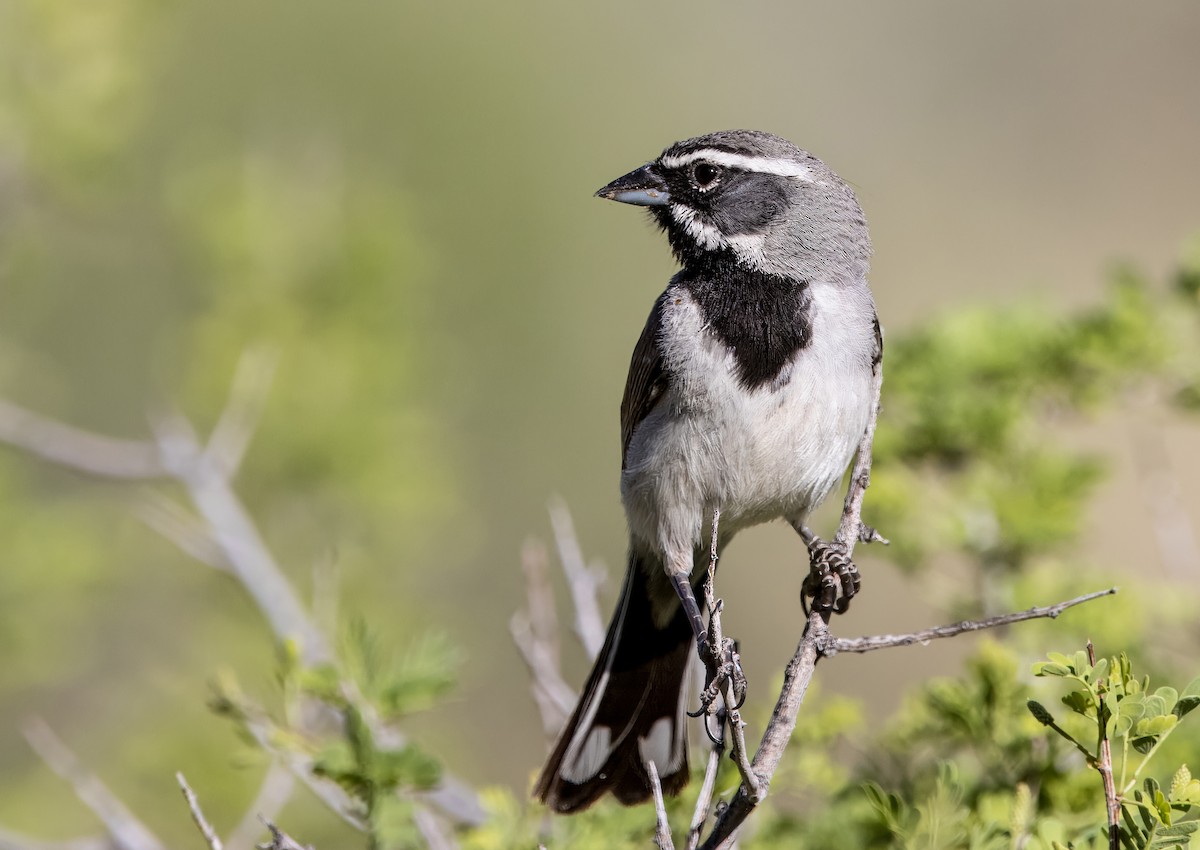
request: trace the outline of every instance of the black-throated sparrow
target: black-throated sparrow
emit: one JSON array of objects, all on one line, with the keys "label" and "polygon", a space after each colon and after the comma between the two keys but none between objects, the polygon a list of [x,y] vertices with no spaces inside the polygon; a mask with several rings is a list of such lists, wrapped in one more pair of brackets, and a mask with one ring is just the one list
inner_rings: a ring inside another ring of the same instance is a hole
[{"label": "black-throated sparrow", "polygon": [[740,130],[714,133],[674,144],[653,161],[598,190],[601,197],[648,208],[683,266],[656,302],[633,353],[621,410],[622,462],[621,490],[631,535],[628,570],[606,640],[576,707],[538,780],[535,794],[558,812],[579,811],[610,791],[625,805],[644,801],[652,794],[646,763],[654,761],[665,793],[676,793],[687,781],[685,673],[705,628],[694,594],[703,577],[714,507],[720,509],[718,547],[744,527],[782,517],[798,529],[841,478],[866,427],[872,404],[872,373],[881,355],[881,338],[867,278],[870,245],[866,220],[851,189],[816,157],[769,133]]}]

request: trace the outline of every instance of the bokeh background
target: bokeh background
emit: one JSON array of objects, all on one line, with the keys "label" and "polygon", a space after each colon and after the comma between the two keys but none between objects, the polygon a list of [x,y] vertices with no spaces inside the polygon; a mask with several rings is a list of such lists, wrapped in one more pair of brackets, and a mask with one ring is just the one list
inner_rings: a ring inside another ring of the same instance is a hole
[{"label": "bokeh background", "polygon": [[[1200,225],[1200,7],[1191,2],[823,3],[429,3],[340,0],[70,3],[0,0],[0,395],[52,417],[116,436],[146,437],[146,410],[178,405],[205,431],[218,416],[240,355],[267,347],[279,360],[264,419],[237,482],[271,547],[306,594],[316,573],[336,576],[340,614],[366,618],[397,651],[425,634],[445,634],[464,659],[456,699],[412,730],[469,781],[524,788],[544,752],[540,725],[506,624],[523,597],[518,553],[528,535],[549,536],[546,501],[558,494],[571,506],[583,548],[617,573],[626,543],[617,490],[617,411],[630,349],[674,265],[663,242],[638,212],[592,199],[592,191],[678,139],[729,126],[771,129],[819,155],[855,186],[871,223],[876,250],[872,281],[884,325],[892,334],[961,305],[1033,302],[1052,310],[1096,302],[1114,262],[1164,276]],[[42,716],[160,834],[180,839],[192,830],[170,777],[184,768],[218,824],[239,818],[263,767],[205,707],[208,677],[228,666],[252,687],[271,688],[271,639],[257,612],[228,578],[188,559],[136,519],[137,489],[87,479],[0,451],[0,825],[53,839],[95,830],[95,822],[28,749],[19,729],[30,715]],[[1148,438],[1175,474],[1185,506],[1200,509],[1200,445],[1193,425],[1170,420],[1146,424],[1134,413],[1065,427],[1070,440],[1104,451],[1111,468],[1082,545],[1091,561],[1154,583],[1172,570],[1146,541],[1151,510],[1134,469]],[[727,629],[740,638],[761,698],[797,638],[800,550],[790,530],[769,527],[745,535],[726,556]],[[868,593],[846,620],[845,634],[913,628],[943,619],[936,570],[914,580],[868,555]],[[820,675],[827,691],[866,694],[881,717],[906,688],[967,650],[957,645],[830,664]],[[290,821],[318,846],[336,828],[299,802]],[[585,664],[573,654],[567,672],[579,681]]]}]

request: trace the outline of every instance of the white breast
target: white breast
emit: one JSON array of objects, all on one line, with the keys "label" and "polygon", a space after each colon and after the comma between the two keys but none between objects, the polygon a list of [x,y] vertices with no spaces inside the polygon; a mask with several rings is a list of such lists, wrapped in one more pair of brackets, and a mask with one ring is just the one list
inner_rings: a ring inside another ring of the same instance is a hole
[{"label": "white breast", "polygon": [[685,292],[664,305],[663,355],[673,382],[670,391],[633,434],[622,479],[622,493],[632,535],[659,552],[685,552],[702,544],[702,528],[716,506],[721,508],[723,538],[746,526],[781,517],[800,522],[829,492],[843,475],[866,425],[871,399],[871,366],[874,349],[873,306],[867,289],[811,283],[812,339],[773,384],[749,391],[740,385],[734,355],[704,326],[701,311]]}]

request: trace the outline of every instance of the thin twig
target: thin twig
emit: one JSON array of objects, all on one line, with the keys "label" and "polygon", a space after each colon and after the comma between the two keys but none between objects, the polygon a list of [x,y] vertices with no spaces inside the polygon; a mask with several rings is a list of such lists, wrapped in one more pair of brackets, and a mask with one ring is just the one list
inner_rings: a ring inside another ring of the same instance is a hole
[{"label": "thin twig", "polygon": [[263,819],[273,820],[283,809],[291,798],[296,786],[296,778],[288,768],[276,760],[272,760],[264,776],[254,800],[250,805],[242,819],[228,836],[228,845],[233,848],[240,848],[252,846],[263,830]]},{"label": "thin twig", "polygon": [[646,765],[651,783],[656,814],[655,844],[661,850],[674,850],[674,845],[666,810],[660,779],[656,765],[653,760],[648,760]]},{"label": "thin twig", "polygon": [[242,354],[236,368],[227,403],[210,436],[207,450],[224,471],[227,478],[232,478],[238,469],[256,429],[264,409],[278,359],[277,351],[266,349],[253,349]]},{"label": "thin twig", "polygon": [[151,489],[135,508],[136,515],[146,526],[171,542],[187,555],[215,569],[230,572],[231,567],[209,527],[173,499]]},{"label": "thin twig", "polygon": [[305,664],[314,665],[333,661],[334,655],[328,641],[308,615],[294,589],[264,543],[247,511],[233,490],[221,466],[201,446],[191,425],[180,414],[164,414],[152,422],[163,463],[186,488],[195,507],[211,529],[215,540],[232,570],[270,622],[273,631],[282,639],[297,638]]},{"label": "thin twig", "polygon": [[426,807],[417,805],[413,810],[414,823],[424,839],[427,850],[458,850],[458,843],[436,816]]},{"label": "thin twig", "polygon": [[967,632],[982,630],[1037,618],[1056,618],[1067,609],[1098,598],[1116,594],[1117,587],[1087,594],[1049,606],[1033,607],[1024,611],[995,616],[984,619],[963,621],[922,630],[908,634],[867,636],[855,638],[830,638],[821,648],[822,654],[828,657],[841,652],[863,653],[879,649],[928,643],[932,640],[951,637]]},{"label": "thin twig", "polygon": [[222,850],[223,846],[219,837],[203,813],[196,795],[187,782],[182,772],[176,772],[176,778],[186,801],[194,822],[211,850]]},{"label": "thin twig", "polygon": [[272,842],[258,845],[258,850],[314,850],[310,845],[302,845],[279,828],[271,821],[264,818],[263,822],[272,836]]},{"label": "thin twig", "polygon": [[153,442],[108,437],[61,423],[4,400],[0,400],[0,440],[46,460],[87,474],[109,478],[134,479],[164,478],[167,474]]},{"label": "thin twig", "polygon": [[107,787],[100,779],[85,768],[74,754],[41,718],[31,718],[24,728],[25,739],[51,770],[71,784],[77,797],[101,820],[115,845],[122,850],[163,850],[162,843]]},{"label": "thin twig", "polygon": [[[1106,711],[1103,688],[1098,689],[1098,747],[1099,757],[1096,768],[1101,774],[1106,803],[1106,811],[1108,826],[1109,850],[1120,850],[1119,822],[1121,813],[1121,807],[1116,792],[1112,767],[1111,748],[1107,730],[1108,715]],[[1085,643],[1090,666],[1095,666],[1096,662],[1094,647],[1090,639]]]},{"label": "thin twig", "polygon": [[595,659],[604,643],[606,631],[598,600],[598,590],[604,583],[606,574],[604,570],[586,564],[574,528],[570,513],[561,499],[554,499],[549,506],[550,517],[562,568],[570,590],[575,611],[575,630],[590,660]]},{"label": "thin twig", "polygon": [[547,555],[544,547],[532,538],[523,545],[521,559],[526,585],[527,611],[517,611],[510,620],[510,632],[530,672],[533,695],[538,705],[545,734],[549,737],[556,735],[571,712],[576,695],[562,677],[559,660],[558,623],[553,594],[548,575]]},{"label": "thin twig", "polygon": [[694,809],[693,816],[689,829],[686,849],[697,850],[704,825],[708,817],[720,761],[724,753],[725,744],[724,727],[724,718],[718,716],[719,735],[717,741],[712,744],[707,761],[704,778]]},{"label": "thin twig", "polygon": [[[732,676],[723,683],[722,696],[725,707],[725,726],[729,729],[731,741],[730,756],[738,768],[743,784],[757,798],[763,787],[759,777],[754,773],[748,754],[744,730],[746,725],[741,719],[738,707],[739,701],[734,691]],[[719,525],[721,512],[719,507],[714,509],[710,542],[710,558],[704,588],[705,601],[709,611],[709,625],[711,646],[723,648],[725,640],[721,621],[722,601],[715,598],[715,576],[719,554]]]},{"label": "thin twig", "polygon": [[0,828],[0,850],[113,850],[113,843],[108,837],[96,836],[88,836],[60,841],[44,841],[5,829]]},{"label": "thin twig", "polygon": [[[232,488],[228,476],[243,453],[260,410],[270,366],[251,358],[231,395],[230,407],[237,408],[222,415],[223,425],[205,450],[187,419],[175,413],[154,418],[155,441],[137,441],[116,439],[68,426],[0,400],[0,441],[80,472],[109,478],[140,479],[173,478],[184,486],[200,518],[185,532],[176,524],[167,537],[215,566],[223,564],[248,592],[280,640],[298,638],[303,660],[311,665],[335,661],[328,639],[301,603],[296,592],[266,546],[248,512]],[[463,781],[446,774],[437,788],[419,796],[459,823],[477,825],[487,817],[474,791]],[[206,526],[212,543],[194,538]],[[373,729],[378,734],[399,737],[399,731]],[[179,510],[170,516],[173,523],[189,515]],[[162,520],[167,531],[167,516],[161,512],[151,522]],[[313,777],[300,777],[310,784]]]}]

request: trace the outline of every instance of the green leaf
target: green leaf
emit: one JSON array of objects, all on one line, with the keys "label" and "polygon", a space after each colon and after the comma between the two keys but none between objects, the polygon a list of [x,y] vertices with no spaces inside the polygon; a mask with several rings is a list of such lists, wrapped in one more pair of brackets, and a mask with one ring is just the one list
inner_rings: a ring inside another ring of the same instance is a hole
[{"label": "green leaf", "polygon": [[1157,716],[1146,717],[1136,722],[1134,729],[1134,734],[1139,737],[1157,737],[1173,729],[1178,722],[1178,718],[1172,714],[1161,714]]},{"label": "green leaf", "polygon": [[1076,713],[1085,716],[1094,717],[1098,708],[1098,704],[1092,694],[1086,691],[1072,691],[1062,697],[1061,702]]},{"label": "green leaf", "polygon": [[1190,682],[1178,699],[1172,711],[1176,716],[1181,718],[1200,705],[1200,676]]},{"label": "green leaf", "polygon": [[1155,697],[1162,701],[1164,708],[1164,712],[1172,712],[1178,700],[1178,692],[1173,688],[1168,686],[1164,686],[1157,689],[1154,694]]},{"label": "green leaf", "polygon": [[300,669],[294,675],[295,682],[302,691],[317,698],[337,705],[345,703],[342,695],[340,678],[337,670],[333,665],[324,664],[313,667]]},{"label": "green leaf", "polygon": [[1200,821],[1193,820],[1169,825],[1159,826],[1152,831],[1149,842],[1145,845],[1148,850],[1185,850],[1190,844],[1190,836],[1200,829]]},{"label": "green leaf", "polygon": [[426,846],[415,824],[413,802],[393,795],[385,795],[378,798],[371,813],[370,822],[373,850],[400,850],[400,848],[417,848]]},{"label": "green leaf", "polygon": [[1043,676],[1064,677],[1070,674],[1069,667],[1063,664],[1055,662],[1037,662],[1032,667],[1033,676]]},{"label": "green leaf", "polygon": [[381,786],[392,789],[397,788],[427,790],[437,785],[441,778],[442,768],[438,761],[415,746],[410,744],[400,749],[380,752],[376,758],[374,774]]}]

